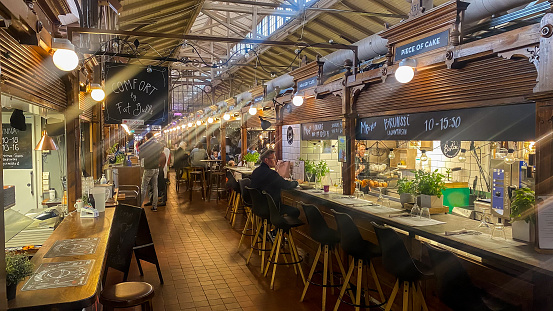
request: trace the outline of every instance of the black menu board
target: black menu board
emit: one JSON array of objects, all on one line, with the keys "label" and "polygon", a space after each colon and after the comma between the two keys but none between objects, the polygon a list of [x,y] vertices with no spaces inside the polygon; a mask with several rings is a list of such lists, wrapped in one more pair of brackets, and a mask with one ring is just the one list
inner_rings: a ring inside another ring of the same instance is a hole
[{"label": "black menu board", "polygon": [[412,140],[469,141],[473,140],[488,141],[497,141],[501,140],[516,141],[535,140],[535,128],[536,110],[534,103],[522,104],[488,107],[449,110],[376,117],[358,119],[356,130],[356,140]]},{"label": "black menu board", "polygon": [[32,152],[33,148],[32,143],[32,133],[30,124],[25,124],[26,128],[26,131],[21,131],[12,127],[10,124],[2,124],[3,167],[5,169],[32,169]]},{"label": "black menu board", "polygon": [[306,123],[301,125],[301,136],[302,140],[337,140],[338,136],[342,135],[343,131],[342,121],[340,119],[335,121],[329,121],[310,123]]},{"label": "black menu board", "polygon": [[166,125],[168,122],[168,68],[157,66],[142,66],[114,63],[105,63],[105,69],[106,77],[105,122],[109,124],[118,124],[141,125],[145,124],[160,125]]}]

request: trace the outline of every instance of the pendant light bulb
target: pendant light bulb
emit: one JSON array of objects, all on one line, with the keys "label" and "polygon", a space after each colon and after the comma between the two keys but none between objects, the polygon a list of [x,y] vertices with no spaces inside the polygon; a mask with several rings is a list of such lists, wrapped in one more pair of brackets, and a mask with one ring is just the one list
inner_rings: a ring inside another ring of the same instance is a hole
[{"label": "pendant light bulb", "polygon": [[91,84],[91,95],[92,99],[98,102],[104,100],[105,96],[105,93],[100,84]]},{"label": "pendant light bulb", "polygon": [[188,125],[189,128],[193,126],[193,123],[189,122]]},{"label": "pendant light bulb", "polygon": [[396,156],[393,150],[394,149],[390,149],[388,156],[389,159],[395,159]]},{"label": "pendant light bulb", "polygon": [[422,153],[420,157],[420,160],[423,161],[423,162],[428,160],[428,156],[426,154],[426,150],[421,150]]},{"label": "pendant light bulb", "polygon": [[466,162],[466,149],[461,149],[461,152],[459,156],[458,157],[458,161],[462,163]]},{"label": "pendant light bulb", "polygon": [[248,111],[251,116],[252,114],[252,116],[257,114],[257,108],[256,108],[253,106],[251,106]]},{"label": "pendant light bulb", "polygon": [[199,119],[196,123],[196,125],[200,126],[202,123],[201,119],[200,121]]},{"label": "pendant light bulb", "polygon": [[223,119],[227,121],[230,120],[230,116],[231,118],[230,114],[226,113],[223,115]]},{"label": "pendant light bulb", "polygon": [[54,52],[53,59],[54,65],[59,69],[63,71],[71,71],[75,69],[78,65],[79,61],[78,56],[74,50],[74,45],[67,39],[58,38],[54,38],[52,44],[52,48],[57,50]]},{"label": "pendant light bulb", "polygon": [[408,59],[404,59],[399,63],[399,67],[396,70],[394,74],[395,77],[398,82],[403,83],[407,83],[409,82],[413,79],[416,66],[416,61],[413,59],[406,58]]},{"label": "pendant light bulb", "polygon": [[214,121],[215,120],[211,117],[209,117],[207,121],[209,122],[207,123],[213,123]]},{"label": "pendant light bulb", "polygon": [[512,149],[508,149],[508,153],[507,155],[504,159],[504,163],[510,165],[512,165],[516,160],[514,156],[514,150]]},{"label": "pendant light bulb", "polygon": [[304,101],[303,95],[305,93],[297,91],[292,100],[292,103],[296,106],[298,107],[302,105]]}]

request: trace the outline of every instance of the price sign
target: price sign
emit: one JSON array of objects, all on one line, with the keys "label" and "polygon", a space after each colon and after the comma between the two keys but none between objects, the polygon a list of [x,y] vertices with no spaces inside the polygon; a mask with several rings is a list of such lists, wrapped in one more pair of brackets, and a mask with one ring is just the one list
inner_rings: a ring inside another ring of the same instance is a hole
[{"label": "price sign", "polygon": [[477,108],[450,110],[366,118],[358,120],[356,131],[356,139],[367,140],[433,140],[450,141],[473,140],[487,141],[500,140],[516,141],[535,140],[535,104],[522,104]]},{"label": "price sign", "polygon": [[2,124],[2,129],[3,167],[5,169],[32,169],[32,152],[33,148],[32,143],[32,134],[30,125],[26,123],[26,131],[21,131],[12,127],[10,124]]},{"label": "price sign", "polygon": [[106,99],[105,122],[109,124],[121,124],[125,122],[127,124],[145,124],[166,125],[168,121],[168,71],[167,67],[151,66],[148,67],[116,63],[106,63],[105,67],[106,77]]}]

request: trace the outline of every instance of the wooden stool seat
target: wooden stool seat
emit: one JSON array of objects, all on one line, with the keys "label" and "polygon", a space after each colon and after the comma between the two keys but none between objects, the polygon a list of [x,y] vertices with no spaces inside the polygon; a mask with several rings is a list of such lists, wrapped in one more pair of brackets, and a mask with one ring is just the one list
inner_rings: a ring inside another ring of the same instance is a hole
[{"label": "wooden stool seat", "polygon": [[106,288],[100,293],[100,303],[104,306],[104,310],[112,310],[115,308],[126,308],[141,305],[143,311],[149,311],[153,310],[152,304],[152,300],[154,296],[154,290],[153,286],[145,282],[122,282]]}]

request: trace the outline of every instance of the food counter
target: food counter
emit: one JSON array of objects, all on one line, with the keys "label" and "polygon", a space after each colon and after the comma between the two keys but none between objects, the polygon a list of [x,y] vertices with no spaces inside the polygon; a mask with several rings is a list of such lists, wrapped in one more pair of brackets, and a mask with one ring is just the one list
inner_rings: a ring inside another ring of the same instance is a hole
[{"label": "food counter", "polygon": [[[109,234],[115,209],[107,209],[96,218],[81,218],[79,214],[74,212],[66,217],[33,257],[34,273],[42,275],[42,282],[27,283],[28,278],[18,283],[16,297],[8,302],[8,310],[78,310],[94,304],[101,289],[100,281],[104,264]],[[73,280],[69,279],[71,272],[81,274],[80,278]],[[60,286],[61,279],[65,278],[66,286]],[[56,282],[48,282],[48,278],[57,279]]]},{"label": "food counter", "polygon": [[[412,256],[431,266],[421,242],[437,244],[454,252],[461,258],[474,283],[506,301],[522,306],[524,310],[553,310],[553,302],[544,289],[553,285],[553,255],[538,254],[531,245],[511,240],[510,227],[504,227],[505,239],[502,232],[496,233],[492,239],[487,228],[478,228],[479,222],[450,214],[432,215],[432,220],[443,223],[432,225],[413,226],[410,217],[389,217],[408,212],[400,209],[399,203],[390,201],[392,208],[369,206],[337,193],[325,194],[315,190],[287,190],[282,192],[282,202],[300,208],[299,202],[315,204],[321,211],[330,227],[337,228],[330,209],[350,214],[359,228],[364,238],[377,245],[377,239],[370,222],[373,221],[395,227],[404,236],[404,240]],[[309,253],[315,254],[317,244],[310,239],[308,226],[303,226],[296,229],[298,243]],[[425,294],[430,310],[447,310],[432,293],[434,281],[426,281]],[[378,259],[376,265],[385,293],[389,294],[394,283],[394,278],[386,273]],[[445,235],[446,231],[455,231],[462,229],[482,230],[482,235]],[[373,197],[371,202],[376,202],[377,197]],[[307,223],[302,211],[303,220]]]}]

